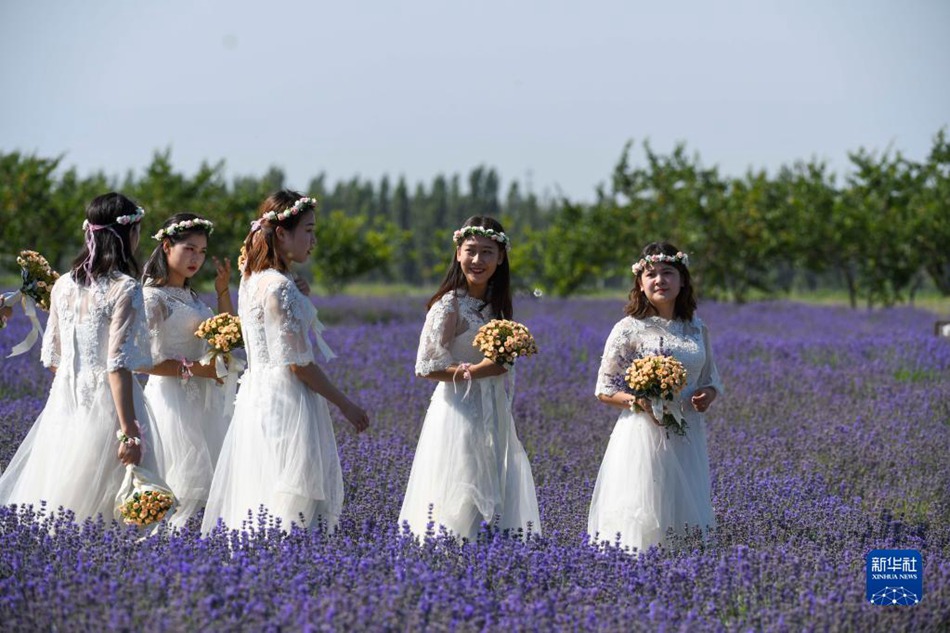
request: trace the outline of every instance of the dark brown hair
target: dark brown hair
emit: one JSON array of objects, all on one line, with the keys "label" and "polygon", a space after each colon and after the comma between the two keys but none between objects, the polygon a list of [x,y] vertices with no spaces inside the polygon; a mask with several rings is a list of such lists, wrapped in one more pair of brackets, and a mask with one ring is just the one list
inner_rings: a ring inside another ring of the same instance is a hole
[{"label": "dark brown hair", "polygon": [[[686,321],[691,321],[696,309],[696,304],[689,270],[682,262],[665,262],[677,269],[680,275],[682,285],[675,301],[674,308],[674,318]],[[642,272],[634,277],[634,284],[629,294],[629,300],[624,309],[625,315],[640,319],[655,314],[655,310],[648,300],[641,287],[640,280]],[[653,242],[644,246],[640,259],[650,255],[663,255],[674,256],[680,251],[674,245],[664,242]]]},{"label": "dark brown hair", "polygon": [[[496,318],[513,319],[513,309],[511,292],[509,259],[503,245],[499,243],[502,259],[488,283],[486,303],[491,305]],[[460,288],[467,288],[467,282],[457,259],[457,250],[460,244],[456,244],[456,249],[453,253],[451,263],[439,288],[426,305],[428,311],[441,297]],[[470,226],[477,226],[493,230],[497,232],[504,232],[502,225],[496,220],[489,216],[472,216],[463,223],[462,228]]]},{"label": "dark brown hair", "polygon": [[[193,235],[200,234],[210,238],[210,231],[206,226],[197,225],[186,230],[177,231],[174,235],[169,235],[160,240],[143,267],[143,281],[146,285],[155,286],[163,286],[167,284],[168,274],[168,265],[167,256],[164,250],[164,244],[166,240],[172,245],[178,244]],[[172,225],[189,220],[204,219],[194,213],[182,212],[172,216],[163,223],[161,228],[165,229]],[[183,283],[186,288],[190,287],[190,279],[186,278]]]},{"label": "dark brown hair", "polygon": [[245,238],[243,249],[246,258],[244,262],[243,275],[246,277],[255,272],[272,268],[282,271],[286,271],[286,264],[279,255],[276,248],[276,229],[280,227],[287,231],[293,231],[305,215],[305,211],[294,215],[290,215],[279,221],[264,219],[264,215],[272,211],[279,214],[293,206],[303,195],[294,191],[285,189],[277,191],[269,195],[259,207],[257,218],[260,224],[258,229],[252,229]]},{"label": "dark brown hair", "polygon": [[[117,271],[135,278],[139,276],[139,266],[131,247],[131,231],[141,223],[118,224],[115,220],[120,217],[134,215],[137,211],[139,205],[121,193],[111,192],[94,198],[86,207],[85,218],[91,224],[109,228],[92,231],[81,251],[72,264],[71,270],[74,280],[81,285],[88,285],[92,280]],[[95,256],[87,263],[90,258],[88,239],[94,240]]]}]

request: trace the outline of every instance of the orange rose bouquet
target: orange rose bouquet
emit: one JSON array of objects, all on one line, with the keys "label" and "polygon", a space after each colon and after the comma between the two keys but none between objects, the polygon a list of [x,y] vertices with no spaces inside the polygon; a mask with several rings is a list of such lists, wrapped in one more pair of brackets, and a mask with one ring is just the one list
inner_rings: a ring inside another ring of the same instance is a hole
[{"label": "orange rose bouquet", "polygon": [[[663,355],[649,355],[633,360],[625,373],[625,381],[634,395],[650,401],[653,414],[658,422],[678,435],[685,435],[687,424],[682,413],[678,415],[674,408],[663,403],[673,401],[685,387],[687,378],[687,371],[680,362],[671,356]],[[643,410],[633,402],[632,409],[639,411]]]},{"label": "orange rose bouquet", "polygon": [[512,320],[494,319],[479,328],[472,345],[481,351],[484,356],[494,362],[507,367],[512,366],[517,358],[537,354],[538,350],[535,340],[526,326]]}]

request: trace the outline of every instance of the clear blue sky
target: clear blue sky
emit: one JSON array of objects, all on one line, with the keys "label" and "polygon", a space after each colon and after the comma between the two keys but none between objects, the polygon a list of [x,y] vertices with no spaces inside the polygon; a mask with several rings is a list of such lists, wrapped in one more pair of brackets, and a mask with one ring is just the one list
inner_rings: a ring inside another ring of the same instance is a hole
[{"label": "clear blue sky", "polygon": [[742,174],[748,167],[774,169],[797,159],[824,158],[839,172],[846,170],[848,150],[892,148],[918,160],[927,154],[933,135],[950,121],[950,4],[947,0],[656,1],[382,0],[314,2],[223,0],[0,0],[0,150],[65,156],[63,165],[118,175],[147,166],[155,149],[170,147],[175,166],[191,174],[203,160],[225,160],[228,175],[262,175],[271,164],[284,169],[292,186],[304,189],[312,176],[325,171],[330,181],[358,176],[376,181],[384,174],[428,183],[436,173],[463,173],[480,163],[496,167],[504,183],[531,178],[533,191],[592,200],[596,184],[607,180],[626,140],[649,138],[656,151],[668,152],[678,140],[727,174]]}]

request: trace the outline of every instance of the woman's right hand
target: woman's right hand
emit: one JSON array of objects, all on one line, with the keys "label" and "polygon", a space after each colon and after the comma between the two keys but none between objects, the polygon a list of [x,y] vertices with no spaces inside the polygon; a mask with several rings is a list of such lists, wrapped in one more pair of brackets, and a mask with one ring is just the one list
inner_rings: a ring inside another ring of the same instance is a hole
[{"label": "woman's right hand", "polygon": [[369,426],[369,418],[367,412],[359,406],[351,401],[341,408],[341,412],[344,416],[353,426],[357,433],[365,431]]},{"label": "woman's right hand", "polygon": [[134,464],[132,465],[137,465],[141,462],[142,456],[141,446],[136,444],[130,443],[120,442],[118,452],[118,459],[125,465]]},{"label": "woman's right hand", "polygon": [[630,409],[635,412],[644,413],[656,426],[662,426],[662,424],[658,421],[653,413],[652,404],[647,398],[634,397],[627,401],[637,406],[630,406]]}]

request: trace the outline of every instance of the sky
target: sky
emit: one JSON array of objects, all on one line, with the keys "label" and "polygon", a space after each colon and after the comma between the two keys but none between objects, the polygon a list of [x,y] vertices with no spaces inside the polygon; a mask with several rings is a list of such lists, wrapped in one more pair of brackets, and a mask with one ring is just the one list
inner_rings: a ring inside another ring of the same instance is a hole
[{"label": "sky", "polygon": [[709,1],[363,0],[323,2],[220,0],[0,0],[0,151],[55,157],[84,175],[101,170],[110,175],[142,172],[156,150],[170,149],[174,167],[191,175],[203,161],[224,161],[227,176],[261,176],[273,165],[285,170],[288,185],[305,191],[311,178],[323,171],[329,181],[404,176],[411,185],[485,165],[496,168],[505,188],[514,179],[540,196],[592,201],[598,184],[607,182],[626,142],[634,141],[633,162],[642,164],[644,139],[659,153],[669,153],[678,142],[726,175],[740,176],[750,169],[774,170],[799,160],[825,160],[839,175],[847,171],[849,150],[897,151],[914,160],[925,160],[935,134],[950,123],[950,6],[946,0],[729,0]]}]

